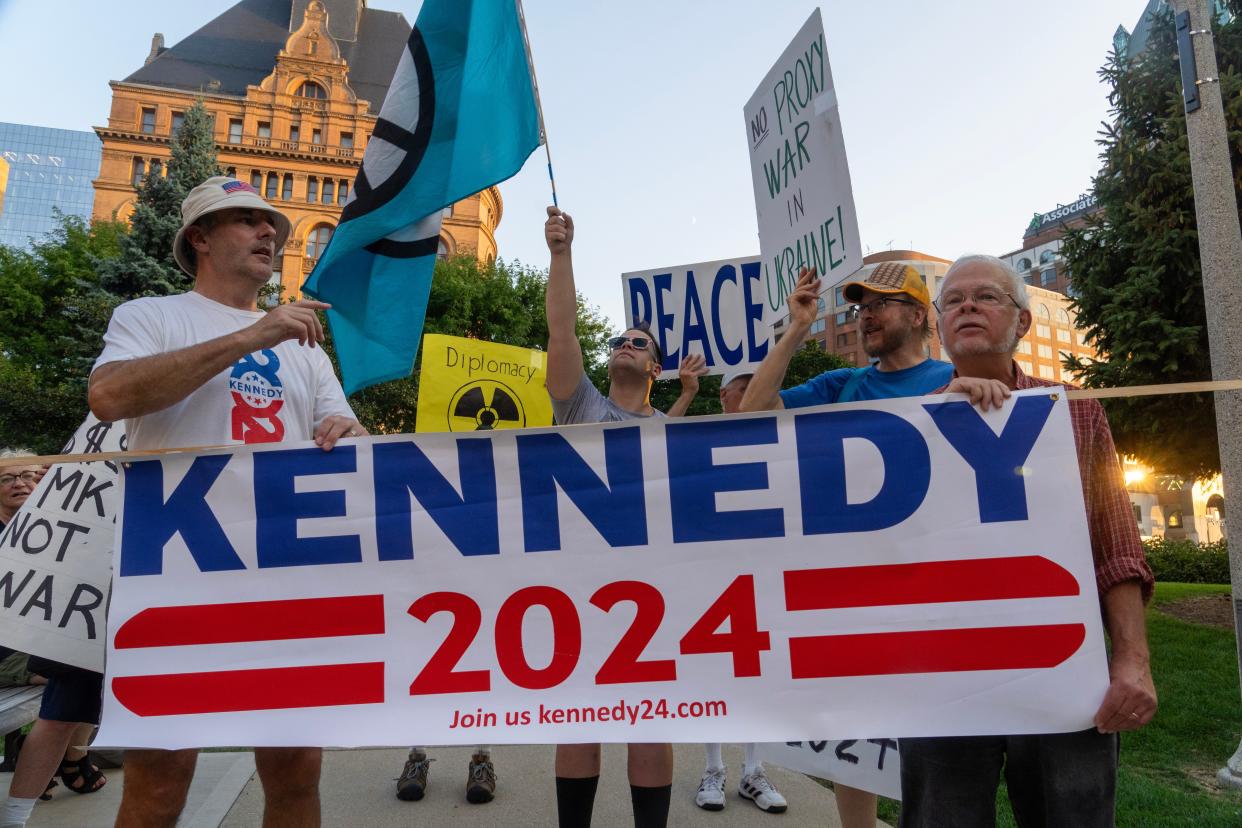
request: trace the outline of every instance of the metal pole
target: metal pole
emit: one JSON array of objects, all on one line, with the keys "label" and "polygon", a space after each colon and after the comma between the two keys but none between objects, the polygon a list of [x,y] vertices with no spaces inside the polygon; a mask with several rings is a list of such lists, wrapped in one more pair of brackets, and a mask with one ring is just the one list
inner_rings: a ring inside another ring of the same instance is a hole
[{"label": "metal pole", "polygon": [[[1194,58],[1194,84],[1197,91],[1197,106],[1192,102],[1194,89],[1184,88],[1188,102],[1187,129],[1213,378],[1242,377],[1242,283],[1237,268],[1242,259],[1242,239],[1215,52],[1211,30],[1212,19],[1208,0],[1172,0],[1176,14],[1190,13],[1188,38]],[[1224,490],[1242,493],[1242,435],[1237,431],[1242,421],[1242,391],[1216,392],[1215,402]],[[1228,543],[1236,632],[1242,645],[1242,535]],[[1217,775],[1223,785],[1242,788],[1242,744]],[[1184,64],[1188,57],[1183,46],[1181,57]],[[1242,646],[1237,653],[1242,671]]]}]

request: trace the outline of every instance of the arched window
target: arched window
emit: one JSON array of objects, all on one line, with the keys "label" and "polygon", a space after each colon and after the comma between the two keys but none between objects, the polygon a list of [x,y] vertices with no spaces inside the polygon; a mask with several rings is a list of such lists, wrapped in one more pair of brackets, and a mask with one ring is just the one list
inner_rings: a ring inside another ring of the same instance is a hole
[{"label": "arched window", "polygon": [[306,81],[301,84],[297,90],[296,95],[303,98],[322,99],[327,99],[327,94],[324,88],[320,85],[312,81]]},{"label": "arched window", "polygon": [[318,259],[326,249],[331,238],[333,231],[332,226],[325,224],[321,224],[312,229],[308,236],[305,249],[307,258]]},{"label": "arched window", "polygon": [[1042,319],[1049,320],[1051,315],[1048,307],[1046,304],[1040,303],[1037,307],[1037,315]]},{"label": "arched window", "polygon": [[1016,269],[1020,274],[1030,270],[1032,263],[1031,258],[1024,257],[1017,262]]},{"label": "arched window", "polygon": [[1056,320],[1059,324],[1067,326],[1071,324],[1070,318],[1068,312],[1063,308],[1058,308],[1056,312]]},{"label": "arched window", "polygon": [[437,259],[446,259],[450,254],[450,250],[446,240],[442,235],[439,239],[437,249]]},{"label": "arched window", "polygon": [[1041,265],[1050,263],[1055,260],[1056,252],[1051,249],[1046,249],[1039,255],[1039,262]]}]

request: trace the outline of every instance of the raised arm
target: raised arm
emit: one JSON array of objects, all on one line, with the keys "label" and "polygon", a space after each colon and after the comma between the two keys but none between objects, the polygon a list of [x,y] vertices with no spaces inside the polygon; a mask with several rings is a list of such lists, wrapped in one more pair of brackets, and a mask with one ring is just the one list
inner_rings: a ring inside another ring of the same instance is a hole
[{"label": "raised arm", "polygon": [[800,273],[796,288],[789,296],[787,303],[789,314],[789,325],[783,336],[770,350],[757,369],[746,390],[740,404],[740,411],[780,410],[784,408],[779,391],[792,357],[801,346],[818,311],[818,299],[820,283],[815,270],[804,268]]},{"label": "raised arm", "polygon": [[577,297],[573,274],[571,252],[574,230],[573,218],[550,205],[547,209],[548,218],[545,224],[545,236],[551,255],[546,297],[546,312],[549,335],[546,382],[548,392],[554,399],[567,400],[577,388],[583,374],[583,357],[576,331],[577,311]]},{"label": "raised arm", "polygon": [[700,377],[708,373],[705,356],[698,354],[689,354],[683,358],[679,370],[679,377],[682,388],[681,393],[678,398],[665,414],[671,417],[678,417],[683,416],[696,397],[700,386]]},{"label": "raised arm", "polygon": [[145,415],[168,408],[184,399],[221,371],[225,370],[247,354],[293,339],[311,347],[323,341],[324,335],[316,311],[330,306],[308,299],[276,307],[254,324],[242,330],[186,348],[151,356],[108,363],[99,367],[91,374],[88,390],[88,402],[93,413],[101,420],[112,422]]}]

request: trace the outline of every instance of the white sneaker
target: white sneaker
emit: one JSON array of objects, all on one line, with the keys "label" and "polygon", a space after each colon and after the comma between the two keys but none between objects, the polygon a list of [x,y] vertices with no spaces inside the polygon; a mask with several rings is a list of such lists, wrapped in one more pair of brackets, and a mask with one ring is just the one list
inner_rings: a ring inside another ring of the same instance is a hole
[{"label": "white sneaker", "polygon": [[718,811],[723,810],[725,803],[724,787],[725,783],[725,771],[721,769],[714,769],[710,768],[705,771],[696,796],[696,806],[709,811]]},{"label": "white sneaker", "polygon": [[762,769],[754,773],[743,776],[739,783],[738,793],[742,797],[753,801],[756,806],[761,810],[768,813],[784,813],[787,808],[787,801],[775,788],[767,778]]}]

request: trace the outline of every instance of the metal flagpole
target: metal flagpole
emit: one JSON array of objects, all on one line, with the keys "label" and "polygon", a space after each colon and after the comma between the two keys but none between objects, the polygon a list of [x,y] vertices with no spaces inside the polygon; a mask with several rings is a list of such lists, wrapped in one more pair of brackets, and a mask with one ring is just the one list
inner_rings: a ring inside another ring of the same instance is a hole
[{"label": "metal flagpole", "polygon": [[540,137],[545,149],[549,179],[551,187],[554,206],[559,209],[549,144],[546,131],[539,90],[523,8],[521,0],[515,0],[520,25],[533,89],[539,118]]}]

